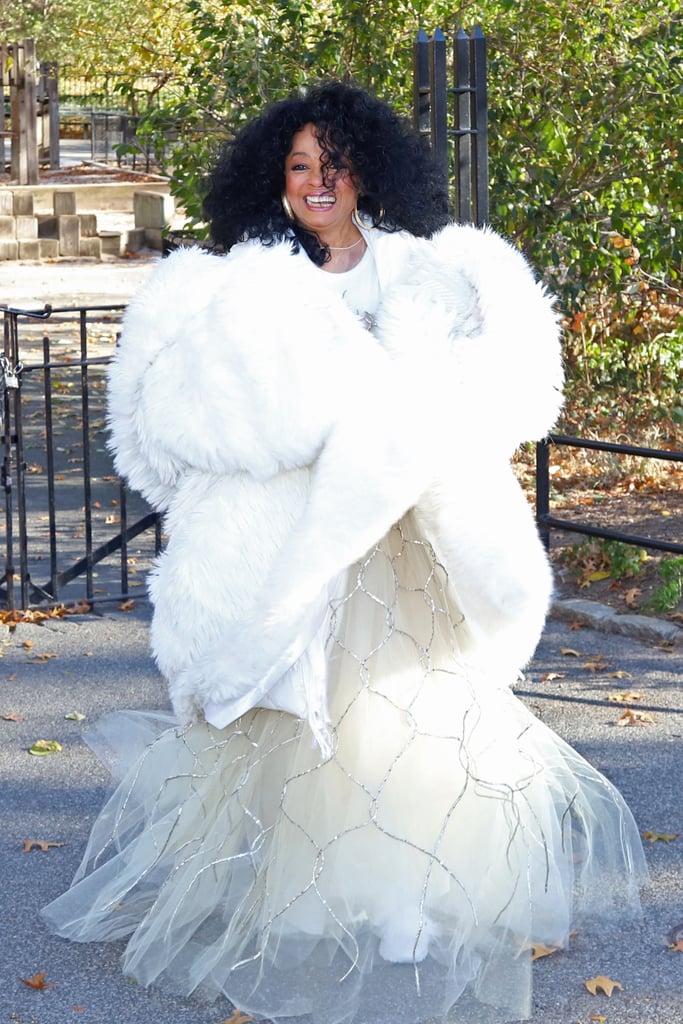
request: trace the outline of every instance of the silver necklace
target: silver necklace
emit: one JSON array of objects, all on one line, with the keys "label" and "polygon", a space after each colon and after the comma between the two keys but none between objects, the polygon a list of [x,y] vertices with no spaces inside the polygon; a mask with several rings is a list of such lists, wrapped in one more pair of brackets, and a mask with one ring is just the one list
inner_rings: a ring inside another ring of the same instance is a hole
[{"label": "silver necklace", "polygon": [[360,244],[364,237],[361,234],[358,239],[352,244],[347,246],[341,247],[327,246],[332,251],[347,251],[355,247]]}]

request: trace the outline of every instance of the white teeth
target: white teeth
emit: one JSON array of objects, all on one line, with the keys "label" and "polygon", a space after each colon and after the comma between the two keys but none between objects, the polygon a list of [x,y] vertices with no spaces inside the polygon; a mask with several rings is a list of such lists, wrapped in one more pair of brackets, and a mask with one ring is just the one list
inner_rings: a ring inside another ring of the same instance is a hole
[{"label": "white teeth", "polygon": [[306,197],[307,204],[311,206],[327,207],[334,204],[335,200],[333,196],[315,196],[311,195]]}]

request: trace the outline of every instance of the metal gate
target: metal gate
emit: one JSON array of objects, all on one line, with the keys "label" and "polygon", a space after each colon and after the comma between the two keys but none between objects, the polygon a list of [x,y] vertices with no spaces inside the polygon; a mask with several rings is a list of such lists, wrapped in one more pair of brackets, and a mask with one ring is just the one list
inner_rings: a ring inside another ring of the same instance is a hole
[{"label": "metal gate", "polygon": [[0,392],[2,396],[2,459],[1,484],[4,497],[5,561],[0,600],[8,610],[46,604],[119,600],[134,595],[161,546],[161,521],[140,496],[128,491],[116,474],[106,445],[105,414],[106,366],[113,356],[124,305],[26,310],[4,307],[4,345],[0,363]]}]

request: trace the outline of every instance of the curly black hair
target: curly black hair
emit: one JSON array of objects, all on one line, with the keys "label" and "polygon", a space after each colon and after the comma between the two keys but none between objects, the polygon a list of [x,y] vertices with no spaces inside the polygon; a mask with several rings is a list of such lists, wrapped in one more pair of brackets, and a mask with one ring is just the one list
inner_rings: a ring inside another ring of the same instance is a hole
[{"label": "curly black hair", "polygon": [[204,208],[213,241],[227,250],[239,241],[254,238],[268,245],[288,238],[297,252],[300,245],[318,266],[329,260],[329,251],[314,234],[287,219],[280,200],[285,186],[285,161],[294,135],[308,123],[314,126],[327,168],[350,167],[360,189],[358,210],[366,219],[388,231],[405,230],[416,236],[428,237],[448,221],[446,184],[421,137],[388,105],[360,88],[336,81],[315,86],[302,95],[296,95],[267,107],[261,116],[247,124],[223,149],[210,176]]}]

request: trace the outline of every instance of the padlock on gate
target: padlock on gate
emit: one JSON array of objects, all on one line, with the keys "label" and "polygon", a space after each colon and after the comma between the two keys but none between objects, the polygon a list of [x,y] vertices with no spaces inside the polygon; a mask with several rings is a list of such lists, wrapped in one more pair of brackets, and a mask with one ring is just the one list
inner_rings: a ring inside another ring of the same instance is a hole
[{"label": "padlock on gate", "polygon": [[18,389],[20,385],[20,376],[23,369],[23,365],[20,361],[12,368],[7,356],[3,355],[0,358],[0,374],[2,375],[0,381],[0,386],[3,390],[12,389]]}]

